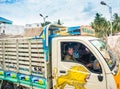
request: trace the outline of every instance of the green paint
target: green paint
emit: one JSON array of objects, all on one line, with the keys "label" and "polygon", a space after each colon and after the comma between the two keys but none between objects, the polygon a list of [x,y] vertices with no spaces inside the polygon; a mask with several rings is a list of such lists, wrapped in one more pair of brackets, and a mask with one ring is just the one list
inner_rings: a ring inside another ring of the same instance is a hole
[{"label": "green paint", "polygon": [[94,31],[90,30],[86,28],[83,28],[82,31],[89,34],[94,34]]}]

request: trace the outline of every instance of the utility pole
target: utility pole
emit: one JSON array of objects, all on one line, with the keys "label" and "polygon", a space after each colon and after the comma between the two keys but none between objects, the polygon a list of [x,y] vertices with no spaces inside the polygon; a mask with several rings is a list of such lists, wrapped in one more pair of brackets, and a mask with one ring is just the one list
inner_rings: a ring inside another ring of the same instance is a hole
[{"label": "utility pole", "polygon": [[103,1],[101,1],[100,4],[103,5],[107,6],[109,8],[110,18],[110,30],[111,34],[110,32],[111,36],[112,36],[112,7],[107,4]]}]

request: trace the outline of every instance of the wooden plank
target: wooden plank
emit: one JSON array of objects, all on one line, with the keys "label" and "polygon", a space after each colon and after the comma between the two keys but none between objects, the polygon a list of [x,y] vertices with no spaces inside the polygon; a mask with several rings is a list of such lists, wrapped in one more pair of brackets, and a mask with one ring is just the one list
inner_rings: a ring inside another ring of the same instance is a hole
[{"label": "wooden plank", "polygon": [[31,73],[29,71],[19,70],[19,73],[26,74],[26,75],[30,75]]},{"label": "wooden plank", "polygon": [[22,47],[28,48],[30,46],[28,45],[18,45],[19,49]]},{"label": "wooden plank", "polygon": [[31,45],[31,49],[34,48],[43,48],[43,45]]},{"label": "wooden plank", "polygon": [[36,66],[36,65],[41,67],[45,67],[45,63],[39,63],[35,62],[37,63],[33,62],[32,61],[32,66]]},{"label": "wooden plank", "polygon": [[15,60],[10,59],[12,60],[8,59],[6,59],[5,62],[6,64],[6,62],[17,63],[17,61]]},{"label": "wooden plank", "polygon": [[0,58],[0,62],[2,62],[4,60]]},{"label": "wooden plank", "polygon": [[18,41],[18,44],[21,45],[25,45],[29,44],[29,41]]},{"label": "wooden plank", "polygon": [[25,68],[29,69],[29,66],[27,66],[19,64],[20,69],[21,68]]},{"label": "wooden plank", "polygon": [[17,57],[20,59],[18,60],[28,60],[26,61],[30,60],[29,57],[19,57],[21,56]]},{"label": "wooden plank", "polygon": [[3,53],[4,52],[0,51],[0,55],[3,55]]},{"label": "wooden plank", "polygon": [[4,41],[5,45],[9,45],[16,44],[16,41],[5,41],[5,43]]},{"label": "wooden plank", "polygon": [[44,52],[44,50],[42,49],[31,49],[31,52],[36,52],[36,53],[40,52]]},{"label": "wooden plank", "polygon": [[39,40],[30,40],[31,43],[43,43],[43,40],[41,39],[37,39]]},{"label": "wooden plank", "polygon": [[28,56],[29,56],[29,53],[18,53],[19,56],[25,56],[23,55]]},{"label": "wooden plank", "polygon": [[16,52],[5,52],[5,55],[17,55]]},{"label": "wooden plank", "polygon": [[15,64],[5,63],[6,68],[15,68],[16,70],[17,65]]},{"label": "wooden plank", "polygon": [[0,49],[0,52],[3,52],[3,49]]},{"label": "wooden plank", "polygon": [[4,56],[5,50],[4,51],[5,47],[4,48],[5,45],[3,41],[2,43],[2,48],[1,52],[4,52],[2,54],[2,58],[3,70],[5,70],[5,54]]},{"label": "wooden plank", "polygon": [[[45,77],[43,76],[45,75],[41,74],[32,73],[32,75],[41,77]],[[35,89],[36,89],[36,88],[35,87]],[[39,89],[39,88],[38,87],[38,89]]]},{"label": "wooden plank", "polygon": [[16,59],[16,55],[14,56],[5,56],[5,58],[9,58]]},{"label": "wooden plank", "polygon": [[7,60],[9,61],[5,61],[5,64],[10,65],[16,65],[16,61],[15,63],[11,62],[11,60]]},{"label": "wooden plank", "polygon": [[16,52],[16,48],[11,48],[13,49],[7,48],[4,50],[7,51]]},{"label": "wooden plank", "polygon": [[27,74],[31,74],[30,73],[29,67],[30,68],[29,66],[19,65],[19,73]]},{"label": "wooden plank", "polygon": [[16,42],[16,55],[17,53],[16,57],[17,65],[16,63],[17,67],[17,70],[15,71],[19,72],[19,64],[18,51],[18,39]]},{"label": "wooden plank", "polygon": [[16,72],[16,69],[14,68],[8,68],[7,66],[6,70]]},{"label": "wooden plank", "polygon": [[30,74],[32,72],[31,61],[31,44],[29,40],[29,60],[30,58],[29,63],[30,69],[29,67],[30,70]]},{"label": "wooden plank", "polygon": [[1,50],[0,52],[1,56],[3,53]]},{"label": "wooden plank", "polygon": [[31,54],[32,57],[44,57],[44,54]]},{"label": "wooden plank", "polygon": [[14,45],[15,47],[16,43],[5,43],[5,47],[6,46]]},{"label": "wooden plank", "polygon": [[0,52],[3,52],[3,48],[0,48]]},{"label": "wooden plank", "polygon": [[6,49],[8,46],[8,48],[12,48],[15,47],[16,49],[16,45],[5,45]]},{"label": "wooden plank", "polygon": [[13,58],[15,59],[11,58],[7,57],[9,58],[7,58],[6,56],[5,60],[10,60],[10,61],[14,60],[13,61],[17,59]]},{"label": "wooden plank", "polygon": [[29,43],[29,41],[18,41],[18,44],[21,45],[25,45]]},{"label": "wooden plank", "polygon": [[45,59],[43,58],[44,59],[40,58],[31,58],[31,61],[41,62],[45,62]]},{"label": "wooden plank", "polygon": [[30,63],[26,61],[19,61],[19,64],[29,65]]},{"label": "wooden plank", "polygon": [[18,51],[25,52],[29,52],[29,49],[18,49]]},{"label": "wooden plank", "polygon": [[30,41],[27,39],[20,39],[19,38],[18,43],[28,43]]}]

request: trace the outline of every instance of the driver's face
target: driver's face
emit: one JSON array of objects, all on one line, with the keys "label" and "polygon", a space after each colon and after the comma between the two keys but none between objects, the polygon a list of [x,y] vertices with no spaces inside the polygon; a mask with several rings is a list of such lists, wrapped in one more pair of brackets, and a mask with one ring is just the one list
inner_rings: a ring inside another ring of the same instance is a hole
[{"label": "driver's face", "polygon": [[68,54],[73,55],[73,48],[69,48],[68,50]]}]

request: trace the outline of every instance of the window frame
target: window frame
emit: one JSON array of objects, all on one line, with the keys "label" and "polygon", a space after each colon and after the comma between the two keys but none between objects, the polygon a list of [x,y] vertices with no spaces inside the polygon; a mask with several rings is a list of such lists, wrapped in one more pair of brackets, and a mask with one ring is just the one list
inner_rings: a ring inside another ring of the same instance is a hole
[{"label": "window frame", "polygon": [[[97,56],[96,58],[96,56],[92,50],[91,51],[90,47],[86,46],[83,42],[79,41],[60,41],[60,56],[61,62],[75,63],[79,64],[83,66],[87,69],[92,73],[98,74],[102,74],[103,72],[103,70],[100,62],[99,61]],[[61,48],[62,50],[61,46],[62,48],[62,43],[67,43],[65,44],[70,43],[78,43],[84,45],[92,54],[95,58],[97,61],[98,59],[99,65],[100,63],[100,68],[101,72],[97,72],[93,71],[90,69],[83,63],[79,61],[69,61],[62,59],[62,52]]]}]

